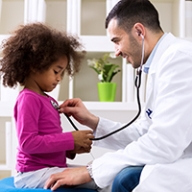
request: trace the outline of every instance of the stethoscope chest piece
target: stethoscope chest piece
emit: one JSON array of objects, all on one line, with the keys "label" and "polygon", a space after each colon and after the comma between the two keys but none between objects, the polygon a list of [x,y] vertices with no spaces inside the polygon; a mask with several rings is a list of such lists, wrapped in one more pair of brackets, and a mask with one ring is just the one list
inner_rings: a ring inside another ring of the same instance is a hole
[{"label": "stethoscope chest piece", "polygon": [[58,102],[56,102],[52,100],[50,100],[51,103],[53,107],[57,110],[59,109],[59,107],[57,103]]}]

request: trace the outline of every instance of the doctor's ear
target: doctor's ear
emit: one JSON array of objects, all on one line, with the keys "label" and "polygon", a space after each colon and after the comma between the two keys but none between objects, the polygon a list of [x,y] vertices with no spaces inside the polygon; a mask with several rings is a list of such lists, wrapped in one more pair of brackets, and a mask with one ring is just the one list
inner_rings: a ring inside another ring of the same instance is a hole
[{"label": "doctor's ear", "polygon": [[144,34],[142,33],[145,33],[145,27],[140,23],[136,23],[133,27],[134,30],[136,34],[142,38],[143,39],[144,38]]},{"label": "doctor's ear", "polygon": [[138,33],[138,37],[139,35],[143,40],[144,38],[144,37],[142,33],[141,32],[140,30]]}]

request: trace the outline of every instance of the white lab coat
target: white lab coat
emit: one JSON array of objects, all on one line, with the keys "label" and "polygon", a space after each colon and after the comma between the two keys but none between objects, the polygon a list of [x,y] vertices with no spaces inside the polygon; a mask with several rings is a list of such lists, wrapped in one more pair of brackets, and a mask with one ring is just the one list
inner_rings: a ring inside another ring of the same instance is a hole
[{"label": "white lab coat", "polygon": [[[96,145],[117,150],[114,152],[110,152],[93,161],[93,176],[96,183],[99,187],[103,188],[111,184],[116,175],[125,167],[133,165],[145,165],[140,178],[140,182],[133,192],[192,192],[192,43],[178,39],[169,33],[164,38],[159,45],[154,56],[148,75],[146,105],[142,112],[141,118],[136,122],[124,130],[103,140],[95,142]],[[100,118],[96,133],[96,137],[102,136],[122,126],[121,123],[114,122]],[[147,113],[151,109],[151,114]]]}]

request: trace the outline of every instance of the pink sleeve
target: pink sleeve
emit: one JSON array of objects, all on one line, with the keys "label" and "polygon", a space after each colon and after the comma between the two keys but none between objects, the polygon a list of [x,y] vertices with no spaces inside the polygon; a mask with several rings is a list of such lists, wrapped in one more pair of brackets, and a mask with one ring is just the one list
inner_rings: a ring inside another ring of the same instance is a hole
[{"label": "pink sleeve", "polygon": [[[21,97],[17,102],[15,108],[15,113],[16,125],[19,147],[24,151],[31,154],[44,153],[51,153],[70,150],[74,150],[74,140],[71,132],[62,132],[62,129],[60,125],[60,117],[58,113],[58,120],[56,119],[57,113],[52,109],[47,108],[43,109],[45,104],[41,102],[43,101],[36,99],[34,96],[28,95],[24,97]],[[48,116],[53,111],[50,117]],[[49,110],[52,110],[50,113]]]}]

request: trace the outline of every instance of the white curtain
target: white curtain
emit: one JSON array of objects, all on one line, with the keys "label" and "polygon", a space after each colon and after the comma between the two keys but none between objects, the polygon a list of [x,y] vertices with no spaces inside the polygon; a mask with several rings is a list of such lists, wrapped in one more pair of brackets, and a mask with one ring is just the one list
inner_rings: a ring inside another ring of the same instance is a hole
[{"label": "white curtain", "polygon": [[43,22],[43,23],[45,22],[46,6],[45,0],[25,0],[25,11],[24,22],[25,24],[33,22]]},{"label": "white curtain", "polygon": [[192,36],[192,1],[186,1],[185,4],[185,35],[187,38],[191,38]]}]

